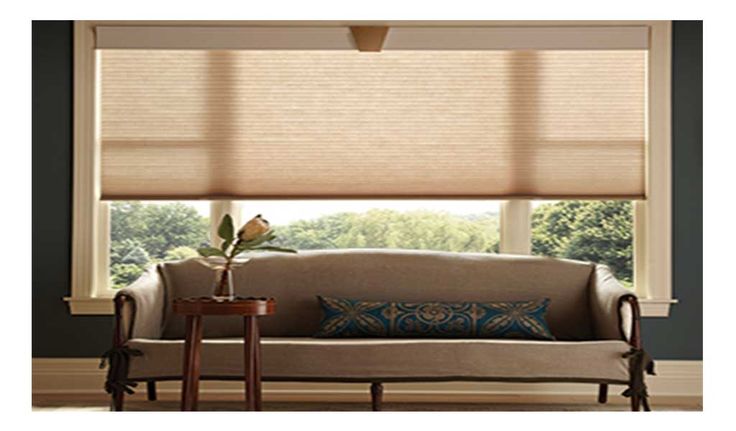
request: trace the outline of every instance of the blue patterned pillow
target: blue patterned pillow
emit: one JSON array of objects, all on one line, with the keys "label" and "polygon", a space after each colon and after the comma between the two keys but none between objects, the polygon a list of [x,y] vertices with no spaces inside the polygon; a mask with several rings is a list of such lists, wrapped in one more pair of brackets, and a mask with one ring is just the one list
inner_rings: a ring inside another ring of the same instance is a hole
[{"label": "blue patterned pillow", "polygon": [[554,339],[545,320],[549,299],[527,301],[478,303],[470,302],[455,303],[435,302],[416,303],[373,301],[365,301],[317,296],[323,312],[320,328],[314,337],[423,337],[446,338],[508,338],[550,340]]}]

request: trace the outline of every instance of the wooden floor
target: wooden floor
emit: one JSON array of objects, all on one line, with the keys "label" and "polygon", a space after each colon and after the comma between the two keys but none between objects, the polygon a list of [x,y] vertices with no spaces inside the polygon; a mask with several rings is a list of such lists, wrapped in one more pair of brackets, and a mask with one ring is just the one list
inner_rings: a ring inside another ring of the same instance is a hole
[{"label": "wooden floor", "polygon": [[[384,411],[628,411],[628,405],[621,403],[602,404],[592,403],[555,403],[533,404],[515,402],[490,404],[469,403],[384,403]],[[263,411],[370,411],[370,403],[358,403],[336,402],[331,403],[315,402],[265,402]],[[77,402],[58,400],[34,401],[33,411],[106,411],[110,409],[104,401],[93,401]],[[177,411],[179,407],[179,401],[143,401],[135,400],[126,402],[125,411]],[[243,410],[243,403],[236,401],[199,401],[199,411],[236,411]],[[653,411],[702,411],[702,403],[697,402],[679,402],[667,404],[653,405]]]}]

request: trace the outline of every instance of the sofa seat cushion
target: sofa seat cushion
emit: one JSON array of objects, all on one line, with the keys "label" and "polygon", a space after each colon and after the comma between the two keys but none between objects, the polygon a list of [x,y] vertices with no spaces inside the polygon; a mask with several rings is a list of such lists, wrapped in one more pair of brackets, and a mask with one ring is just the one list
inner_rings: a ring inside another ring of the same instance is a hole
[{"label": "sofa seat cushion", "polygon": [[[348,381],[395,380],[463,380],[482,379],[495,380],[516,379],[530,381],[560,380],[628,382],[627,361],[621,356],[630,349],[626,342],[613,340],[573,342],[524,340],[476,339],[332,339],[264,337],[262,341],[262,374],[264,379]],[[130,358],[129,378],[134,379],[181,377],[184,340],[167,340],[133,339],[127,344],[132,348],[142,350],[143,356]],[[201,358],[201,376],[206,377],[243,376],[243,340],[238,338],[203,339]]]}]

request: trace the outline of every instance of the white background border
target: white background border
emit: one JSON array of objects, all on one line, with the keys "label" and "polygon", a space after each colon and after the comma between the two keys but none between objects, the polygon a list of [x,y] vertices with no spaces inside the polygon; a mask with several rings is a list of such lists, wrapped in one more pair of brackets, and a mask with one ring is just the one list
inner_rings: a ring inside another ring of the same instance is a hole
[{"label": "white background border", "polygon": [[501,414],[475,413],[399,414],[268,414],[241,416],[222,414],[148,414],[144,417],[133,414],[111,416],[92,414],[31,414],[31,177],[31,32],[30,19],[338,19],[667,19],[706,19],[705,40],[705,133],[704,199],[705,325],[705,414],[636,414],[636,427],[701,428],[731,421],[734,371],[731,353],[734,326],[730,319],[734,308],[733,255],[734,230],[722,228],[732,223],[734,168],[733,106],[734,92],[732,43],[733,17],[724,2],[643,2],[639,0],[620,0],[616,2],[553,1],[478,2],[459,0],[450,2],[416,1],[310,1],[230,2],[217,0],[164,2],[133,0],[122,2],[87,2],[67,0],[13,2],[6,5],[3,23],[3,132],[5,140],[1,158],[5,201],[2,221],[6,229],[2,250],[5,307],[0,314],[5,332],[2,365],[5,378],[0,403],[5,425],[23,421],[24,428],[83,429],[125,429],[145,423],[146,428],[212,429],[216,427],[240,427],[245,420],[249,427],[266,426],[271,429],[289,426],[301,429],[308,427],[349,427],[355,430],[395,429],[400,428],[449,429],[465,426],[519,427],[547,429],[587,425],[598,430],[618,430],[633,423],[631,414],[604,413],[546,414],[513,413]]}]

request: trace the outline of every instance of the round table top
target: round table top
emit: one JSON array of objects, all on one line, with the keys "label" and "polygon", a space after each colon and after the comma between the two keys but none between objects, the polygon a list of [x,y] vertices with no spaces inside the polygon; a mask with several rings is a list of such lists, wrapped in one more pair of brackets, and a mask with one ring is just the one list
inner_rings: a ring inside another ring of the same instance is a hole
[{"label": "round table top", "polygon": [[253,316],[263,316],[275,314],[276,308],[276,300],[272,298],[237,297],[231,301],[217,299],[210,297],[188,297],[186,298],[178,298],[173,301],[173,309],[174,313],[184,315],[230,315]]}]

